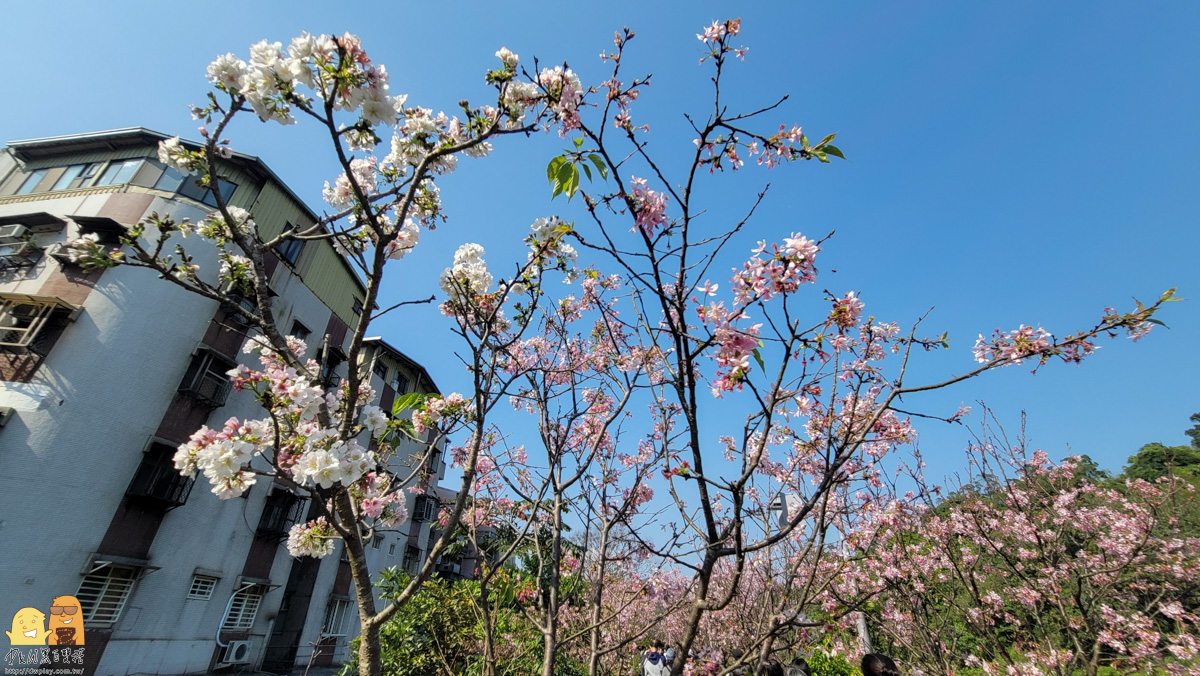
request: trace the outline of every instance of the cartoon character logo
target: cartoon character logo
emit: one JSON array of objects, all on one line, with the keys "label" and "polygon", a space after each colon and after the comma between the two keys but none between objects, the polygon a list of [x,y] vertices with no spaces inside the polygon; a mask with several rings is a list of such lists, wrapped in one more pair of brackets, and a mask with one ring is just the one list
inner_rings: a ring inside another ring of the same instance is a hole
[{"label": "cartoon character logo", "polygon": [[14,616],[12,622],[12,630],[6,632],[10,640],[10,645],[47,645],[47,633],[45,629],[45,616],[40,610],[30,607],[19,609]]},{"label": "cartoon character logo", "polygon": [[49,645],[84,645],[84,638],[83,615],[80,603],[75,596],[58,596],[53,599],[50,610],[49,633]]}]

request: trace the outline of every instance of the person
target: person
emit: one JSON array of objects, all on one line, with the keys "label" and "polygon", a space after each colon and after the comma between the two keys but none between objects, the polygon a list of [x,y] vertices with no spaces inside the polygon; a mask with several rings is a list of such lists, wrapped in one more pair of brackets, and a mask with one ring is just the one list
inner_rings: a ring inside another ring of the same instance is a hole
[{"label": "person", "polygon": [[861,669],[863,676],[900,676],[900,672],[895,662],[889,657],[885,655],[873,653],[869,653],[863,656],[861,664]]},{"label": "person", "polygon": [[768,676],[786,676],[781,663],[773,658],[767,663],[766,674]]},{"label": "person", "polygon": [[811,676],[811,670],[806,660],[800,656],[793,659],[786,672],[786,676]]},{"label": "person", "polygon": [[[742,659],[745,653],[739,648],[733,648],[730,652],[726,661],[726,666],[735,664]],[[730,672],[731,676],[743,676],[748,673],[747,666],[743,664]]]},{"label": "person", "polygon": [[674,645],[668,645],[664,653],[663,654],[665,658],[668,665],[673,666],[675,657],[677,653],[676,652]]},{"label": "person", "polygon": [[652,648],[645,653],[642,660],[642,676],[670,676],[671,669],[663,653],[663,644],[661,640],[656,640]]}]

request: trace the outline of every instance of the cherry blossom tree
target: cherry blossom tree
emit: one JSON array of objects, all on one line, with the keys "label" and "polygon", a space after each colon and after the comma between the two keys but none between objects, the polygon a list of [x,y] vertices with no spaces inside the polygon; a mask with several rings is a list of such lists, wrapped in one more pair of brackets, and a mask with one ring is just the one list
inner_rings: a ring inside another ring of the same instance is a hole
[{"label": "cherry blossom tree", "polygon": [[970,469],[941,503],[933,500],[941,491],[922,485],[923,502],[895,506],[879,516],[880,542],[863,561],[864,578],[873,577],[882,589],[877,627],[910,662],[932,673],[951,674],[965,666],[982,668],[985,673],[1096,674],[1103,665],[1124,673],[1152,668],[1174,673],[1193,673],[1200,645],[1196,642],[1200,540],[1180,534],[1173,504],[1179,493],[1193,490],[1185,481],[1171,475],[1152,483],[1136,478],[1111,486],[1082,474],[1078,456],[1053,464],[1043,450],[1029,451],[1022,436],[1010,442],[1001,431],[986,424],[969,448]]},{"label": "cherry blossom tree", "polygon": [[[263,475],[312,496],[322,516],[293,530],[287,544],[294,555],[326,556],[343,539],[356,591],[361,633],[357,661],[361,675],[380,674],[379,627],[416,594],[462,526],[478,544],[480,529],[501,527],[513,537],[481,570],[478,600],[484,624],[482,673],[501,673],[506,653],[499,613],[517,607],[542,638],[541,674],[554,674],[559,654],[579,657],[591,674],[612,673],[629,647],[649,634],[629,624],[630,611],[695,659],[676,661],[674,673],[725,673],[744,665],[762,665],[778,647],[844,623],[872,593],[855,562],[881,531],[870,524],[891,504],[879,463],[915,437],[901,400],[1027,360],[1079,362],[1104,335],[1144,336],[1171,293],[1124,314],[1108,309],[1094,326],[1061,337],[1026,326],[977,341],[975,368],[935,383],[913,384],[905,377],[910,358],[950,343],[869,316],[857,291],[815,292],[820,251],[832,240],[755,223],[771,240],[736,253],[768,189],[741,197],[724,190],[723,173],[841,158],[833,133],[813,143],[798,124],[766,122],[786,101],[730,102],[721,85],[746,54],[737,19],[712,23],[697,36],[712,82],[712,107],[686,118],[696,142],[682,162],[653,155],[635,105],[650,76],[625,81],[632,30],[616,32],[607,81],[589,87],[566,66],[528,70],[505,48],[485,80],[494,90],[488,106],[462,102],[461,118],[421,108],[390,92],[390,74],[367,56],[357,38],[301,35],[286,47],[264,41],[252,46],[248,63],[229,53],[208,66],[214,92],[192,113],[204,121],[201,146],[173,139],[160,146],[160,160],[211,187],[218,209],[197,224],[156,216],[130,231],[114,252],[87,238],[73,243],[73,255],[90,267],[127,265],[149,269],[181,288],[221,302],[249,299],[247,351],[257,353],[262,368],[239,367],[230,378],[261,401],[266,417],[200,429],[175,457],[181,473],[203,473],[221,498],[235,497]],[[414,300],[380,298],[383,276],[416,247],[421,233],[444,219],[436,179],[455,170],[459,157],[485,157],[498,137],[555,129],[571,146],[546,168],[554,192],[578,203],[578,221],[548,215],[529,226],[527,260],[491,268],[480,244],[464,243],[438,281],[472,385],[464,394],[403,398],[390,413],[364,404],[374,395],[356,365],[371,321]],[[335,170],[323,193],[333,212],[313,225],[265,237],[250,214],[227,204],[214,186],[233,120],[247,115],[286,125],[303,121],[326,130]],[[367,309],[351,331],[348,378],[337,388],[323,385],[326,349],[309,360],[307,346],[279,331],[271,310],[264,255],[290,239],[331,241],[364,277]],[[405,490],[430,488],[420,468],[446,439],[462,478],[457,497],[441,513],[443,531],[421,570],[377,609],[363,547],[373,531],[405,520]],[[397,473],[389,461],[408,438],[424,444],[417,470]],[[193,234],[216,251],[217,270],[205,269],[181,239]],[[497,404],[511,404],[531,422],[527,435],[499,422]],[[716,202],[739,205],[743,215],[725,224],[701,217]],[[502,583],[521,597],[494,604],[492,593]],[[515,581],[503,568],[507,561],[531,572]],[[731,664],[722,649],[749,649]],[[962,411],[926,414],[954,420]]]}]

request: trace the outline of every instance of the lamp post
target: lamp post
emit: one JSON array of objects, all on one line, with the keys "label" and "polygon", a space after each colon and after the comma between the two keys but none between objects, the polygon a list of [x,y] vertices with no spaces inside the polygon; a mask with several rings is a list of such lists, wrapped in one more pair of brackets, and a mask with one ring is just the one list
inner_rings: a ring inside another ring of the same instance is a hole
[{"label": "lamp post", "polygon": [[[778,522],[779,529],[785,528],[790,521],[790,512],[793,507],[799,506],[800,502],[799,496],[782,493],[770,504],[770,511],[779,511]],[[861,645],[865,653],[874,653],[870,639],[864,613],[860,611],[854,611],[857,634]],[[848,556],[847,541],[839,527],[833,526],[839,537],[839,546],[843,557]]]}]

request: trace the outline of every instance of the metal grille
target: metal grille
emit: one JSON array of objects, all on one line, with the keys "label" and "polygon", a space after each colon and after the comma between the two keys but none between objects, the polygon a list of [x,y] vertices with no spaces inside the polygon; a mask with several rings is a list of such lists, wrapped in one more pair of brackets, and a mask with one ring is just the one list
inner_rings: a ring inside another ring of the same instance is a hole
[{"label": "metal grille", "polygon": [[252,628],[262,599],[262,594],[259,587],[252,588],[235,593],[222,626],[222,630],[247,630]]},{"label": "metal grille", "polygon": [[145,454],[127,490],[128,495],[160,503],[169,507],[181,506],[186,503],[195,479],[181,475],[174,466],[173,456],[175,451],[167,445],[155,443]]},{"label": "metal grille", "polygon": [[192,580],[190,589],[186,597],[192,599],[207,600],[211,599],[218,578],[214,577],[196,574]]},{"label": "metal grille", "polygon": [[41,257],[43,250],[32,242],[0,243],[0,272],[13,272],[34,266]]},{"label": "metal grille", "polygon": [[421,522],[429,520],[433,518],[436,512],[438,506],[436,500],[427,495],[419,495],[415,502],[412,517],[412,522]]},{"label": "metal grille", "polygon": [[188,370],[180,387],[180,392],[193,397],[206,404],[216,407],[223,406],[231,388],[231,382],[227,373],[234,366],[213,353],[206,350],[197,354]]},{"label": "metal grille", "polygon": [[29,348],[54,309],[54,305],[12,300],[4,300],[0,305],[0,347],[21,348]]},{"label": "metal grille", "polygon": [[102,623],[112,624],[118,621],[137,580],[137,569],[130,567],[109,565],[97,571],[84,576],[76,596],[81,604],[84,623]]},{"label": "metal grille", "polygon": [[291,527],[301,520],[305,501],[285,489],[277,488],[268,496],[256,533],[267,537],[285,535]]},{"label": "metal grille", "polygon": [[345,636],[345,621],[350,605],[349,599],[335,599],[330,600],[324,620],[322,631],[323,636],[328,637],[340,637]]}]

